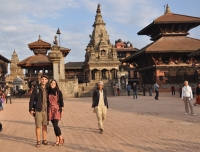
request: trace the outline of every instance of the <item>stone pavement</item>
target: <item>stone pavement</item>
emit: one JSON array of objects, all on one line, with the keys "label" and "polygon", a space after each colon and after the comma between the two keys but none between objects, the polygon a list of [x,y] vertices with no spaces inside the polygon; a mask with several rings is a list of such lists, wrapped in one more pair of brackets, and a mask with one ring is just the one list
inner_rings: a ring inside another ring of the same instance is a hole
[{"label": "stone pavement", "polygon": [[[109,97],[109,108],[106,121],[104,126],[105,130],[104,134],[99,134],[96,117],[91,107],[91,98],[74,98],[65,100],[64,116],[60,122],[60,125],[65,142],[64,146],[56,147],[43,145],[39,148],[35,147],[36,139],[35,141],[34,123],[34,119],[28,112],[28,98],[17,98],[13,99],[13,104],[9,104],[5,105],[5,110],[0,112],[0,120],[3,125],[3,130],[0,134],[0,152],[36,152],[34,151],[51,152],[57,151],[62,152],[72,152],[76,151],[89,152],[97,151],[102,152],[153,152],[200,152],[200,142],[199,138],[200,132],[200,107],[194,107],[194,111],[198,116],[184,115],[184,104],[177,95],[172,97],[170,93],[161,93],[160,100],[156,101],[153,97],[145,96],[140,96],[136,101],[131,97],[126,96],[120,97]],[[54,132],[51,123],[48,128],[48,140],[53,144],[55,140]]]}]

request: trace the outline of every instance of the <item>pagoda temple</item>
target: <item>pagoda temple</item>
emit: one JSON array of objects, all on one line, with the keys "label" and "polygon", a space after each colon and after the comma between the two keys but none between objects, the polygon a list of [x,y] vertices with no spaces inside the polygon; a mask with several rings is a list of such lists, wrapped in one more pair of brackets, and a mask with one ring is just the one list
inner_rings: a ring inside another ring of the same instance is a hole
[{"label": "pagoda temple", "polygon": [[90,41],[88,45],[87,45],[85,57],[84,66],[85,80],[88,81],[94,80],[111,79],[117,79],[117,72],[119,69],[120,62],[117,57],[117,54],[116,49],[110,42],[109,36],[105,26],[106,25],[104,21],[103,20],[101,13],[100,4],[98,4],[95,19],[95,21],[93,25],[93,30],[92,35],[88,35],[90,36]]},{"label": "pagoda temple", "polygon": [[138,51],[131,56],[122,61],[129,63],[135,66],[140,73],[141,77],[141,83],[146,84],[158,82],[158,84],[174,84],[183,83],[184,80],[188,80],[188,81],[193,83],[199,81],[198,76],[199,74],[195,65],[195,63],[199,62],[199,59],[197,57],[196,59],[191,56],[187,56],[191,53],[197,51],[200,47],[200,40],[198,39],[187,37],[189,30],[196,27],[200,25],[200,17],[195,17],[177,14],[172,13],[168,5],[167,5],[165,13],[161,16],[156,19],[150,24],[140,31],[139,30],[138,35],[145,35],[150,36],[153,42]]},{"label": "pagoda temple", "polygon": [[[40,35],[38,41],[33,42],[27,45],[32,52],[33,50],[34,55],[27,58],[21,61],[16,65],[20,66],[23,69],[25,69],[25,76],[27,80],[29,83],[29,87],[31,87],[31,85],[38,84],[41,75],[43,74],[47,75],[51,80],[53,77],[53,63],[47,54],[48,51],[52,48],[50,43],[46,42],[41,39],[41,37]],[[62,54],[62,56],[58,66],[59,70],[59,78],[61,79],[65,79],[64,59],[68,54],[70,51],[70,49],[62,47],[59,47],[59,49]]]}]

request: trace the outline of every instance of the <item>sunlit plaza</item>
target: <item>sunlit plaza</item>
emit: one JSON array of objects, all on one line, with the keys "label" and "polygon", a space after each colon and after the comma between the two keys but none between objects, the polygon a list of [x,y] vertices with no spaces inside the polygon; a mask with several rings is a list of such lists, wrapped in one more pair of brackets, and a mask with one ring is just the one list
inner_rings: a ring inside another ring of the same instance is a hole
[{"label": "sunlit plaza", "polygon": [[[200,113],[199,106],[193,108],[197,116],[187,115],[184,114],[184,103],[179,97],[178,93],[172,97],[170,93],[161,93],[159,100],[155,100],[153,96],[139,96],[137,100],[132,98],[132,96],[108,97],[109,107],[106,119],[104,125],[105,130],[104,134],[99,134],[96,117],[91,107],[92,102],[92,98],[71,98],[65,100],[64,116],[59,123],[65,142],[64,146],[55,147],[51,145],[47,146],[43,144],[40,148],[35,147],[36,142],[35,137],[35,126],[33,117],[28,113],[28,98],[17,98],[13,99],[13,104],[5,104],[5,109],[0,112],[0,120],[3,125],[3,129],[0,133],[0,146],[1,152],[8,152],[12,151],[17,152],[25,151],[29,152],[36,151],[43,151],[48,152],[52,151],[72,152],[76,151],[91,152],[95,151],[122,152],[173,152],[177,151],[184,152],[198,152],[200,143],[199,139],[200,129],[200,118],[199,120]],[[51,124],[48,127],[48,131],[47,140],[52,144],[54,143],[55,139],[53,128]]]}]

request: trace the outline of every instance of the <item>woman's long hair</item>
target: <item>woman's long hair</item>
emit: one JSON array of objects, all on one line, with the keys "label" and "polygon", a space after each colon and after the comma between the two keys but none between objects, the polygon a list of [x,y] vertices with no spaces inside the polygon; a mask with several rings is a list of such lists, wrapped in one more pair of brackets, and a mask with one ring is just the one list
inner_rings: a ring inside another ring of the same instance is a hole
[{"label": "woman's long hair", "polygon": [[56,84],[56,88],[55,86],[56,90],[59,90],[59,87],[57,81],[54,79],[52,79],[49,84],[50,84],[49,87],[49,89],[53,89],[51,87],[51,83],[54,81]]}]

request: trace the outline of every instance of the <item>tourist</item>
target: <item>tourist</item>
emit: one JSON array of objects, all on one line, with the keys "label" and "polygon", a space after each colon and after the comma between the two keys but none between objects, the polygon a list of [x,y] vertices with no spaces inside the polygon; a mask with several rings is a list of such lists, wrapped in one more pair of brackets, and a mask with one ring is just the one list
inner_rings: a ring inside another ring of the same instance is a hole
[{"label": "tourist", "polygon": [[5,95],[3,91],[0,91],[0,103],[1,107],[0,105],[0,110],[4,110],[4,107]]},{"label": "tourist", "polygon": [[182,86],[181,84],[179,88],[180,98],[182,97]]},{"label": "tourist", "polygon": [[128,95],[129,97],[130,95],[130,93],[131,87],[128,83],[127,85],[127,89],[126,87]]},{"label": "tourist", "polygon": [[136,84],[137,83],[133,83],[133,99],[137,99],[137,96],[138,88]]},{"label": "tourist", "polygon": [[142,85],[143,92],[143,96],[147,95],[146,94],[146,89],[145,85]]},{"label": "tourist", "polygon": [[[46,139],[48,119],[47,118],[47,109],[48,91],[46,85],[48,81],[48,77],[46,75],[42,75],[40,79],[41,82],[40,85],[34,88],[30,98],[29,107],[29,111],[31,115],[35,117],[36,134],[37,144],[36,142],[36,147],[40,147],[41,143],[40,138],[40,128],[42,127],[42,134],[43,139],[42,144],[46,145],[50,145],[50,144]],[[34,103],[35,101],[35,105],[34,107]]]},{"label": "tourist", "polygon": [[185,114],[188,115],[189,113],[188,105],[189,103],[190,110],[192,115],[194,116],[197,114],[194,114],[193,109],[191,102],[191,101],[193,98],[192,90],[190,86],[188,85],[188,81],[184,81],[184,87],[182,89],[182,100],[184,101],[185,105]]},{"label": "tourist", "polygon": [[154,89],[156,94],[155,97],[156,100],[160,100],[158,99],[159,95],[159,84],[158,86],[157,81],[154,85]]},{"label": "tourist", "polygon": [[117,94],[119,97],[120,94],[120,90],[118,86],[117,88]]},{"label": "tourist", "polygon": [[152,96],[152,85],[149,84],[148,86],[149,96]]},{"label": "tourist", "polygon": [[50,81],[50,85],[48,101],[49,101],[48,112],[48,117],[51,122],[52,122],[54,129],[54,130],[56,137],[56,143],[55,141],[54,146],[59,146],[64,144],[64,139],[62,137],[60,128],[58,127],[58,123],[61,118],[63,114],[63,110],[62,108],[64,107],[63,96],[61,91],[60,91],[57,83],[54,79]]},{"label": "tourist", "polygon": [[194,103],[195,107],[197,104],[200,104],[200,83],[198,83],[196,89],[196,102]]},{"label": "tourist", "polygon": [[113,86],[113,89],[115,97],[119,96],[118,95],[118,88],[116,84]]},{"label": "tourist", "polygon": [[192,85],[192,89],[193,97],[195,97],[195,93],[196,89],[194,85]]},{"label": "tourist", "polygon": [[101,134],[103,134],[104,130],[103,123],[106,117],[107,110],[108,106],[107,93],[105,89],[103,87],[103,83],[104,82],[100,81],[99,80],[97,89],[94,90],[93,95],[93,99],[92,108],[94,108],[94,111],[96,114],[98,122],[98,126]]},{"label": "tourist", "polygon": [[175,95],[175,86],[173,85],[172,84],[171,89],[172,95]]},{"label": "tourist", "polygon": [[11,90],[9,86],[8,86],[6,90],[5,89],[6,99],[6,105],[7,103],[8,98],[10,100],[10,104],[12,104],[11,95]]}]

